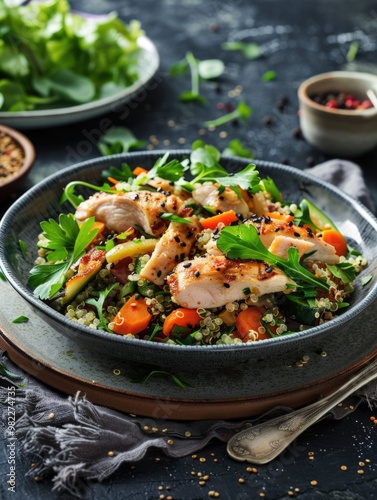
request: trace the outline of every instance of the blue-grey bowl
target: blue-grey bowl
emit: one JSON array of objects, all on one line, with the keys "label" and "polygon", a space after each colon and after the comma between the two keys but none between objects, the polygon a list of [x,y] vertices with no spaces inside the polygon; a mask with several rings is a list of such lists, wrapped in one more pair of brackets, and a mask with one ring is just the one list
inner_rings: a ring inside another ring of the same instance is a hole
[{"label": "blue-grey bowl", "polygon": [[[286,199],[298,202],[304,197],[314,202],[328,214],[354,247],[365,256],[369,264],[358,277],[350,306],[343,314],[329,322],[291,335],[255,343],[229,346],[180,346],[149,342],[91,329],[74,323],[35,297],[27,285],[29,273],[34,264],[37,238],[40,231],[40,222],[49,218],[57,218],[62,209],[59,202],[62,191],[66,184],[74,180],[83,180],[93,183],[100,182],[100,174],[103,169],[126,162],[132,167],[140,165],[150,168],[165,151],[131,153],[100,158],[83,162],[57,172],[35,186],[16,201],[3,217],[0,226],[0,262],[3,273],[14,288],[33,308],[37,314],[58,332],[92,349],[120,358],[136,362],[147,363],[192,372],[207,370],[212,377],[223,371],[238,372],[250,388],[252,395],[273,394],[285,391],[293,391],[298,387],[310,387],[324,380],[330,380],[365,362],[377,353],[377,219],[362,204],[334,187],[306,173],[292,167],[263,161],[254,161],[262,177],[269,176],[273,178]],[[234,158],[223,158],[223,165],[230,171],[240,170],[248,164],[249,160]],[[179,150],[170,152],[170,157],[181,159],[191,152]],[[27,246],[27,256],[22,255],[18,240],[23,240]],[[372,275],[371,281],[363,287],[362,280],[364,275]]]}]

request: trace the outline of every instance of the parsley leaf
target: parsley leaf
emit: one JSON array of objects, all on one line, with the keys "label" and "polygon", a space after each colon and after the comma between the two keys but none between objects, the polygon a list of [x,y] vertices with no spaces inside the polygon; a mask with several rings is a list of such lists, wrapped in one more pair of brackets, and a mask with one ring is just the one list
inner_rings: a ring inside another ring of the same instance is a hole
[{"label": "parsley leaf", "polygon": [[72,265],[75,262],[85,253],[85,249],[94,238],[98,232],[98,228],[92,229],[95,221],[94,217],[87,219],[80,227],[75,219],[73,214],[61,214],[59,218],[59,223],[52,219],[48,221],[44,221],[40,224],[43,231],[44,243],[44,247],[48,250],[47,259],[51,264],[36,265],[31,269],[28,283],[34,290],[34,295],[43,300],[49,299],[57,293],[64,284],[66,280],[66,273]]}]

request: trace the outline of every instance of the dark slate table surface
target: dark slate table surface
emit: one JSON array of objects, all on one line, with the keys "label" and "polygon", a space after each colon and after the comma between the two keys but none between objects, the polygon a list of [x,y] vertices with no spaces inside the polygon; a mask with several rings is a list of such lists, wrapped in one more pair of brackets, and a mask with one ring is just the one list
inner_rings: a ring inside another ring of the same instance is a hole
[{"label": "dark slate table surface", "polygon": [[[77,0],[70,3],[77,10],[104,13],[115,10],[124,20],[139,19],[147,35],[155,42],[161,57],[161,65],[151,90],[130,107],[127,118],[116,112],[107,116],[113,124],[130,128],[138,139],[147,141],[149,149],[189,148],[194,140],[200,138],[222,150],[233,139],[237,138],[260,159],[287,163],[301,170],[330,159],[298,137],[297,89],[301,81],[314,74],[327,71],[351,68],[376,73],[377,25],[377,12],[374,0],[318,0],[314,3],[295,0],[210,0],[166,0],[158,2],[150,0],[121,2],[113,0]],[[336,422],[328,420],[318,423],[303,434],[283,457],[258,468],[256,473],[247,471],[247,465],[233,461],[227,456],[224,444],[213,442],[196,456],[176,460],[151,454],[140,463],[124,466],[108,482],[90,484],[87,499],[206,499],[210,490],[217,492],[221,499],[237,500],[258,498],[277,499],[296,497],[302,499],[371,499],[377,496],[377,448],[376,427],[371,419],[376,412],[363,403],[345,419]],[[96,142],[101,133],[101,118],[63,127],[24,131],[37,148],[35,166],[21,188],[22,192],[55,171],[77,162],[99,156]],[[226,66],[226,72],[219,82],[202,82],[200,88],[207,101],[205,107],[192,103],[179,103],[178,95],[189,88],[189,77],[170,78],[168,74],[169,67],[184,57],[189,49],[198,59],[221,58]],[[0,498],[33,499],[70,498],[51,492],[52,482],[38,483],[23,477],[34,459],[19,453],[17,459],[17,488],[15,494],[7,492],[6,475],[8,471],[7,450],[2,446]],[[218,104],[234,106],[242,98],[253,108],[253,114],[248,123],[229,124],[201,135],[204,120],[219,116]],[[223,51],[221,43],[238,39],[257,42],[265,51],[264,57],[253,61],[245,59],[240,53]],[[376,150],[354,160],[362,168],[376,206],[377,202]],[[347,63],[346,53],[352,40],[360,45],[354,64]],[[261,82],[261,75],[268,70],[276,70],[277,78],[270,82]],[[200,474],[210,476],[204,487],[199,484]],[[1,213],[12,202],[12,198],[0,204]],[[283,97],[287,103],[282,111],[279,105]],[[266,126],[266,117],[270,117],[273,123]]]}]

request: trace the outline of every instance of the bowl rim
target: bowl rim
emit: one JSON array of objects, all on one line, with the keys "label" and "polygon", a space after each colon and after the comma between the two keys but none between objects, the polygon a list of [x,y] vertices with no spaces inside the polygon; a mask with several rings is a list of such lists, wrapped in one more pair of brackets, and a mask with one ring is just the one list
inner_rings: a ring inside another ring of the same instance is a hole
[{"label": "bowl rim", "polygon": [[4,125],[0,125],[0,130],[6,134],[19,144],[19,146],[23,149],[25,156],[24,161],[22,165],[18,171],[14,174],[6,177],[5,181],[0,183],[0,190],[9,187],[9,185],[21,179],[31,168],[34,162],[35,158],[35,149],[31,141],[22,133],[17,130],[10,127]]},{"label": "bowl rim", "polygon": [[297,93],[300,102],[313,109],[319,112],[333,116],[339,116],[368,119],[369,118],[373,118],[377,116],[377,109],[373,106],[370,108],[358,110],[351,110],[332,108],[327,107],[317,103],[309,97],[308,92],[309,88],[317,83],[334,80],[340,80],[345,79],[358,80],[362,79],[371,80],[375,80],[375,85],[377,90],[377,75],[369,73],[353,71],[333,71],[314,75],[305,80],[299,85]]},{"label": "bowl rim", "polygon": [[[154,351],[205,352],[233,352],[235,348],[256,351],[268,349],[297,341],[305,343],[313,336],[326,330],[330,333],[348,320],[352,321],[373,302],[377,299],[377,280],[362,301],[329,322],[325,324],[311,327],[307,330],[297,332],[293,334],[276,338],[267,339],[262,342],[226,345],[189,345],[185,346],[170,344],[147,342],[142,339],[110,334],[101,330],[94,330],[83,325],[78,325],[34,296],[32,292],[25,284],[14,277],[6,256],[5,239],[1,237],[2,232],[6,234],[18,209],[23,207],[30,197],[44,194],[47,187],[61,182],[67,177],[73,174],[78,176],[88,168],[103,168],[115,161],[121,161],[125,162],[134,159],[150,157],[156,160],[168,152],[170,157],[187,157],[192,150],[177,150],[164,150],[142,151],[105,156],[87,160],[67,167],[49,176],[42,180],[17,199],[6,212],[0,221],[0,267],[11,286],[33,307],[38,310],[51,321],[60,325],[68,331],[76,330],[75,335],[82,333],[96,336],[98,341],[105,343],[146,346]],[[314,184],[332,193],[335,197],[343,199],[367,221],[377,231],[377,219],[371,211],[360,202],[331,184],[307,172],[291,166],[269,161],[256,159],[251,160],[232,156],[221,156],[221,161],[235,162],[241,167],[253,162],[258,166],[275,169],[294,175],[303,181],[310,181]]]}]

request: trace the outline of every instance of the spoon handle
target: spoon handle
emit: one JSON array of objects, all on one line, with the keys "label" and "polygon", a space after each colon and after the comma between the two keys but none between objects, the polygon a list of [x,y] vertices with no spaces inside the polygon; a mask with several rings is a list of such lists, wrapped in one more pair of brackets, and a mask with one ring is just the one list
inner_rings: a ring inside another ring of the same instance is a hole
[{"label": "spoon handle", "polygon": [[377,357],[375,359],[334,392],[320,400],[298,410],[248,428],[236,434],[228,440],[227,453],[233,458],[239,461],[244,461],[256,464],[262,464],[267,463],[276,457],[299,435],[345,398],[364,385],[377,378]]}]

